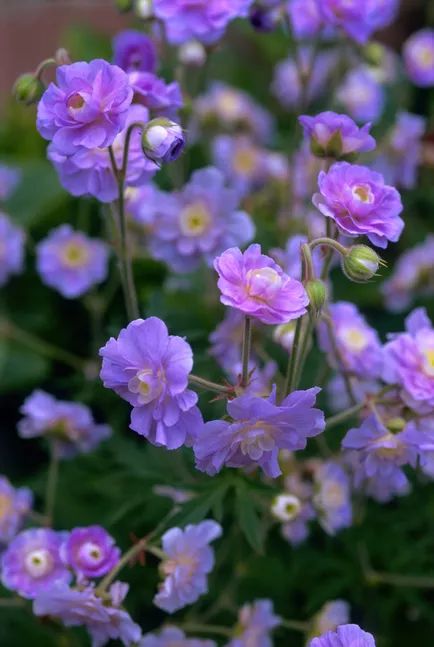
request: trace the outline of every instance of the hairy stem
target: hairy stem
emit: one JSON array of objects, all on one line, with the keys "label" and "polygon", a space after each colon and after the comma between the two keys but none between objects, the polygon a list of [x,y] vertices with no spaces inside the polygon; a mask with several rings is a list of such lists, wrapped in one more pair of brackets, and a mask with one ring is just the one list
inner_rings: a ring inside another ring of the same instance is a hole
[{"label": "hairy stem", "polygon": [[217,393],[226,393],[226,394],[230,392],[230,388],[208,380],[198,376],[191,374],[189,376],[189,382],[192,384],[208,390],[213,391]]}]

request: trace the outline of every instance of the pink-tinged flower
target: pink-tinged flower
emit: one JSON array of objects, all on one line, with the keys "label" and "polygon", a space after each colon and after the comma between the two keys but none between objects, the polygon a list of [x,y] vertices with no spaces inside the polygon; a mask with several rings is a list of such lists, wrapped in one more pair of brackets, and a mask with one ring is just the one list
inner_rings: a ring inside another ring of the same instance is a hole
[{"label": "pink-tinged flower", "polygon": [[66,533],[61,533],[48,529],[31,528],[20,533],[12,540],[1,559],[1,582],[8,589],[16,592],[23,597],[31,599],[57,582],[67,584],[71,578],[71,574],[60,558],[60,547],[66,537]]},{"label": "pink-tinged flower", "polygon": [[434,29],[427,28],[418,31],[410,36],[404,44],[403,54],[406,71],[411,81],[416,85],[422,87],[430,87],[434,85]]},{"label": "pink-tinged flower", "polygon": [[38,617],[47,616],[59,619],[66,627],[77,626],[86,626],[92,641],[92,647],[102,647],[112,640],[119,640],[126,647],[139,643],[141,636],[141,629],[131,618],[121,605],[128,591],[128,584],[117,581],[110,588],[107,596],[103,598],[98,596],[92,585],[80,590],[70,588],[63,583],[57,583],[41,591],[35,599],[33,605],[33,613]]},{"label": "pink-tinged flower", "polygon": [[155,72],[157,59],[155,46],[152,40],[142,32],[130,29],[122,31],[115,36],[113,40],[113,44],[114,64],[128,72],[134,71]]},{"label": "pink-tinged flower", "polygon": [[0,164],[0,201],[7,200],[15,190],[21,179],[22,174],[20,169],[3,164]]},{"label": "pink-tinged flower", "polygon": [[268,256],[262,254],[260,245],[254,243],[243,253],[236,247],[228,249],[220,256],[215,259],[214,266],[219,276],[218,284],[221,294],[220,300],[223,304],[237,309],[245,314],[266,324],[281,324],[297,318],[305,314],[309,300],[301,282],[291,278],[282,271],[281,267]]},{"label": "pink-tinged flower", "polygon": [[380,340],[377,333],[366,321],[354,304],[347,302],[338,302],[330,305],[329,311],[340,357],[336,357],[335,347],[330,337],[327,325],[323,321],[319,327],[319,344],[322,351],[328,354],[331,365],[336,368],[343,368],[361,378],[370,378],[379,377],[382,369],[382,352]]},{"label": "pink-tinged flower", "polygon": [[375,642],[374,638],[371,634],[364,631],[357,625],[353,624],[339,625],[335,631],[328,632],[321,636],[313,639],[309,644],[309,647],[375,647]]},{"label": "pink-tinged flower", "polygon": [[354,156],[355,154],[372,151],[376,145],[375,139],[369,134],[371,123],[359,128],[350,117],[344,114],[338,114],[327,110],[313,117],[305,115],[299,117],[299,121],[303,128],[305,136],[310,142],[312,153],[320,157],[333,157],[337,159],[342,159]]},{"label": "pink-tinged flower", "polygon": [[16,535],[29,511],[31,510],[33,499],[33,493],[27,488],[14,488],[6,477],[0,475],[0,544],[6,544]]},{"label": "pink-tinged flower", "polygon": [[171,449],[176,449],[193,437],[203,422],[199,410],[194,406],[197,401],[197,394],[188,389],[188,377],[193,365],[193,357],[191,348],[187,342],[180,337],[169,335],[167,328],[163,321],[155,317],[151,317],[145,320],[137,319],[121,330],[117,339],[112,337],[100,351],[103,361],[100,375],[105,387],[113,390],[134,407],[131,416],[131,429],[145,437],[153,444]]},{"label": "pink-tinged flower", "polygon": [[[47,153],[48,159],[52,162],[58,173],[60,181],[64,188],[74,196],[92,195],[102,202],[112,202],[118,197],[118,185],[113,170],[108,148],[87,148],[83,146],[79,146],[70,153],[65,153],[52,142],[48,147]],[[135,128],[132,132],[129,145],[128,162],[126,172],[125,183],[128,188],[142,185],[154,175],[159,167],[144,154],[141,143],[141,133],[139,128]],[[129,108],[124,129],[114,139],[112,148],[117,167],[121,167],[123,158],[126,134],[129,124],[140,122],[147,122],[149,118],[149,112],[144,106],[134,105]]]},{"label": "pink-tinged flower", "polygon": [[375,77],[370,69],[363,67],[358,67],[349,72],[337,92],[337,97],[339,102],[350,116],[358,122],[372,122],[376,123],[382,115],[385,102],[385,92],[383,86]]},{"label": "pink-tinged flower", "polygon": [[181,89],[178,82],[173,82],[167,85],[164,80],[149,72],[134,71],[129,73],[129,79],[134,91],[134,103],[138,103],[146,107],[150,112],[152,117],[165,117],[177,120],[178,112],[183,106],[183,99]]},{"label": "pink-tinged flower", "polygon": [[321,0],[318,4],[323,19],[326,24],[341,28],[346,34],[356,42],[360,44],[366,43],[370,37],[375,31],[388,25],[394,20],[398,9],[399,0],[364,0],[364,2],[359,2],[356,0]]},{"label": "pink-tinged flower", "polygon": [[80,576],[88,578],[95,578],[100,577],[108,573],[116,564],[119,560],[121,553],[114,540],[103,527],[97,525],[81,528],[75,528],[70,532],[66,542],[62,545],[61,554],[64,563],[72,569]]},{"label": "pink-tinged flower", "polygon": [[79,62],[58,67],[56,74],[56,83],[51,83],[38,104],[37,127],[42,137],[53,142],[57,149],[65,153],[73,153],[79,145],[87,148],[106,147],[112,144],[116,136],[124,128],[134,92],[130,86],[127,74],[120,68],[101,59],[97,59],[90,62]]},{"label": "pink-tinged flower", "polygon": [[217,474],[224,466],[233,467],[260,467],[266,475],[275,478],[281,474],[278,458],[279,450],[284,449],[292,451],[305,449],[308,438],[318,435],[324,430],[324,414],[318,409],[314,408],[316,397],[320,389],[312,388],[305,391],[296,391],[287,396],[280,404],[276,403],[276,389],[266,398],[249,395],[243,395],[228,402],[227,411],[232,421],[217,420],[206,423],[200,434],[198,434],[193,446],[197,468],[211,475]]},{"label": "pink-tinged flower", "polygon": [[108,271],[109,248],[105,243],[97,239],[91,239],[81,232],[73,230],[70,225],[61,225],[50,232],[48,236],[37,245],[37,269],[44,283],[60,292],[66,298],[76,298],[82,295],[95,285],[105,281]]},{"label": "pink-tinged flower", "polygon": [[167,39],[172,44],[179,45],[191,39],[196,39],[206,44],[212,44],[222,37],[229,22],[236,18],[246,16],[253,0],[198,0],[193,3],[189,0],[154,0],[153,7],[155,16],[164,23]]},{"label": "pink-tinged flower", "polygon": [[417,411],[427,413],[431,412],[434,406],[434,331],[424,309],[416,309],[406,320],[407,332],[393,335],[391,340],[384,347],[384,372],[383,377],[387,383],[397,385],[401,392],[401,396],[406,404]]},{"label": "pink-tinged flower", "polygon": [[319,192],[314,195],[312,202],[325,216],[333,219],[344,234],[351,236],[357,236],[366,235],[373,244],[381,248],[387,247],[388,241],[395,242],[399,239],[405,223],[399,216],[403,208],[399,192],[393,187],[386,184],[381,174],[375,172],[364,166],[352,165],[346,162],[336,162],[327,173],[323,171],[319,174],[318,182]]},{"label": "pink-tinged flower", "polygon": [[21,273],[23,269],[25,236],[22,229],[14,225],[8,216],[0,211],[0,286],[4,285],[12,275]]},{"label": "pink-tinged flower", "polygon": [[343,467],[334,461],[327,461],[320,466],[315,472],[314,492],[313,503],[317,512],[319,523],[329,535],[333,535],[341,529],[349,527],[352,522],[352,512],[350,479]]},{"label": "pink-tinged flower", "polygon": [[394,312],[401,312],[411,305],[412,301],[420,296],[427,297],[434,295],[434,235],[429,235],[422,243],[404,252],[398,259],[391,275],[381,286],[381,290],[384,297],[387,308]]},{"label": "pink-tinged flower", "polygon": [[236,637],[229,642],[227,647],[272,647],[271,631],[281,624],[281,618],[274,613],[272,601],[267,599],[259,599],[249,604],[245,604],[240,610],[238,616],[238,621],[235,630]]},{"label": "pink-tinged flower", "polygon": [[339,625],[344,625],[348,623],[350,618],[350,607],[347,601],[338,599],[336,600],[332,600],[323,605],[323,606],[315,615],[312,619],[312,629],[310,633],[311,637],[318,636],[329,631],[335,631]]},{"label": "pink-tinged flower", "polygon": [[78,453],[88,453],[97,447],[101,441],[109,437],[112,430],[106,425],[96,424],[88,407],[79,403],[57,400],[52,396],[41,390],[36,390],[26,399],[20,411],[25,416],[18,424],[18,432],[21,438],[32,438],[42,436],[46,436],[52,439],[56,446],[61,458],[72,458]]},{"label": "pink-tinged flower", "polygon": [[216,647],[216,643],[211,640],[206,640],[195,638],[187,638],[182,630],[176,627],[166,626],[157,634],[146,634],[141,640],[138,645],[138,647]]},{"label": "pink-tinged flower", "polygon": [[254,235],[254,226],[248,214],[238,209],[240,198],[236,190],[226,187],[222,172],[212,167],[206,167],[195,172],[188,183],[179,192],[164,196],[157,206],[157,213],[153,235],[150,242],[150,250],[154,257],[167,263],[173,271],[182,273],[194,270],[204,261],[211,266],[216,256],[232,245],[242,245],[251,241]]},{"label": "pink-tinged flower", "polygon": [[193,603],[208,590],[207,577],[214,567],[214,552],[208,544],[222,535],[222,527],[214,521],[207,520],[195,525],[188,525],[183,529],[175,527],[167,531],[162,537],[162,547],[166,557],[161,564],[161,570],[165,577],[154,599],[154,604],[169,613],[173,613],[187,605]]}]

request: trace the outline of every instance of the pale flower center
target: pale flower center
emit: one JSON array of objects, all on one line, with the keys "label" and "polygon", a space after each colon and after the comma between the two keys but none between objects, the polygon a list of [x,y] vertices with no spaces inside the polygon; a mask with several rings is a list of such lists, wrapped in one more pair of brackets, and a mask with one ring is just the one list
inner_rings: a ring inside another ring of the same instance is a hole
[{"label": "pale flower center", "polygon": [[143,369],[138,371],[134,377],[129,380],[128,387],[130,392],[138,394],[138,400],[140,404],[147,404],[159,397],[163,387],[163,376],[159,374],[157,376],[152,369]]},{"label": "pale flower center", "polygon": [[198,565],[197,559],[194,555],[185,553],[176,556],[161,563],[161,570],[165,576],[169,576],[176,572],[179,568],[183,568],[183,581],[188,582],[193,577]]},{"label": "pale flower center", "polygon": [[265,452],[268,452],[273,450],[275,446],[274,435],[274,427],[262,421],[256,421],[253,425],[249,422],[246,422],[242,430],[242,436],[240,444],[240,449],[243,454],[248,456],[250,459],[255,461],[260,459]]},{"label": "pale flower center", "polygon": [[248,176],[252,174],[255,170],[257,162],[257,157],[256,152],[252,149],[245,148],[241,148],[236,151],[234,156],[233,163],[234,170],[239,174]]},{"label": "pale flower center", "polygon": [[89,252],[87,248],[84,244],[77,241],[73,241],[66,244],[63,248],[61,252],[61,257],[64,265],[70,268],[77,268],[84,267],[88,263],[89,259]]},{"label": "pale flower center", "polygon": [[405,449],[403,445],[399,441],[393,433],[388,432],[381,437],[375,442],[380,443],[392,443],[394,446],[384,447],[380,447],[375,450],[376,455],[381,458],[387,459],[398,458],[402,455]]},{"label": "pale flower center", "polygon": [[89,560],[95,563],[101,562],[102,556],[102,552],[99,546],[93,542],[88,542],[84,543],[80,550],[80,557],[85,560]]},{"label": "pale flower center", "polygon": [[434,50],[426,45],[424,46],[420,46],[417,50],[415,55],[417,60],[422,67],[427,69],[431,69],[434,65]]},{"label": "pale flower center", "polygon": [[426,375],[431,376],[429,377],[434,377],[434,349],[430,348],[432,349],[427,349],[423,351],[423,369]]},{"label": "pale flower center", "polygon": [[0,494],[0,522],[8,515],[11,510],[12,506],[12,502],[10,497],[8,495],[4,494]]},{"label": "pale flower center", "polygon": [[247,272],[246,276],[247,282],[247,292],[250,297],[259,300],[265,300],[265,298],[270,297],[272,293],[277,292],[280,288],[282,284],[282,280],[277,271],[269,267],[266,267],[258,269],[253,269]]},{"label": "pale flower center", "polygon": [[217,108],[223,118],[232,119],[236,118],[240,115],[241,105],[239,98],[234,94],[230,92],[225,92],[219,96]]},{"label": "pale flower center", "polygon": [[368,344],[368,340],[366,336],[360,329],[354,328],[346,328],[339,332],[338,336],[345,346],[350,350],[354,352],[359,352],[365,349]]},{"label": "pale flower center", "polygon": [[334,481],[326,481],[323,485],[321,489],[321,500],[325,508],[335,508],[340,507],[344,504],[346,500],[345,491],[341,484]]},{"label": "pale flower center", "polygon": [[211,220],[210,212],[204,203],[200,202],[196,202],[187,206],[181,211],[179,219],[181,231],[185,235],[191,237],[201,236],[209,227]]},{"label": "pale flower center", "polygon": [[363,184],[365,185],[357,185],[352,188],[352,193],[354,198],[355,198],[361,202],[368,204],[372,204],[375,199],[374,195],[369,185]]},{"label": "pale flower center", "polygon": [[75,112],[80,110],[84,107],[85,103],[85,99],[83,97],[80,93],[77,92],[70,95],[67,100],[67,107],[70,112]]},{"label": "pale flower center", "polygon": [[53,559],[49,551],[45,549],[35,549],[27,554],[25,558],[25,568],[29,575],[34,578],[40,578],[48,574],[53,568]]}]

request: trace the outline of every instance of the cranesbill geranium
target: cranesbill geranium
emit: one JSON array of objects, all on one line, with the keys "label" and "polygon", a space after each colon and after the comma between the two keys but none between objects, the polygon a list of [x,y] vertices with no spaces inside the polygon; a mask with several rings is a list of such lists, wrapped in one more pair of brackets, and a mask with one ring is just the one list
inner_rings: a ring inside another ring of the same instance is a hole
[{"label": "cranesbill geranium", "polygon": [[24,520],[28,512],[31,510],[33,498],[32,492],[27,488],[14,488],[6,477],[0,475],[0,544],[7,543],[16,535]]},{"label": "cranesbill geranium", "polygon": [[376,145],[375,139],[369,134],[371,123],[359,128],[350,117],[344,114],[338,114],[330,111],[326,111],[314,116],[303,115],[298,118],[303,128],[305,136],[310,142],[312,152],[321,157],[331,157],[343,159],[353,156],[358,153],[372,151]]},{"label": "cranesbill geranium", "polygon": [[204,640],[196,638],[187,638],[184,632],[180,628],[169,626],[165,626],[159,634],[145,634],[137,647],[216,647],[216,643],[211,640]]},{"label": "cranesbill geranium", "polygon": [[383,176],[363,166],[350,164],[346,162],[336,162],[327,173],[323,171],[319,174],[318,182],[319,192],[314,195],[313,203],[325,216],[333,219],[343,233],[352,236],[366,235],[373,244],[382,248],[387,247],[388,241],[397,242],[402,232],[405,223],[399,216],[403,209],[400,195],[394,187],[385,184]]},{"label": "cranesbill geranium", "polygon": [[103,361],[100,375],[105,387],[112,389],[134,407],[131,417],[131,428],[154,444],[174,449],[179,447],[194,435],[201,424],[201,417],[196,405],[197,395],[188,388],[188,377],[193,365],[193,357],[191,348],[187,342],[180,337],[170,335],[164,322],[156,317],[151,317],[145,320],[139,319],[132,322],[120,332],[117,339],[112,337],[100,351]]},{"label": "cranesbill geranium", "polygon": [[254,243],[243,253],[236,247],[227,250],[220,256],[215,259],[214,266],[219,276],[218,284],[221,294],[220,300],[223,304],[237,309],[245,314],[266,324],[281,324],[297,318],[305,314],[309,300],[302,283],[290,277],[268,256],[262,254],[260,245]]},{"label": "cranesbill geranium", "polygon": [[352,511],[350,481],[349,476],[341,465],[334,461],[327,461],[320,466],[315,472],[315,481],[313,502],[317,512],[319,521],[321,525],[328,534],[333,535],[338,531],[351,525],[352,521]]},{"label": "cranesbill geranium", "polygon": [[155,72],[157,57],[155,46],[153,42],[147,35],[142,32],[130,29],[122,31],[115,36],[113,40],[113,45],[114,63],[127,72],[134,71]]},{"label": "cranesbill geranium", "polygon": [[320,434],[324,429],[324,415],[319,409],[313,408],[319,388],[312,388],[305,391],[296,391],[287,396],[280,404],[276,404],[276,395],[275,388],[267,399],[250,395],[243,395],[228,402],[227,409],[231,421],[217,420],[206,423],[203,429],[196,439],[193,446],[197,468],[211,475],[220,471],[224,465],[231,467],[252,467],[259,466],[267,476],[274,478],[281,474],[278,458],[279,450],[286,449],[292,451],[305,449],[308,438]]},{"label": "cranesbill geranium", "polygon": [[348,36],[358,43],[362,44],[366,43],[374,31],[384,27],[391,23],[395,17],[398,7],[398,0],[387,0],[380,2],[377,0],[364,0],[364,2],[358,2],[355,0],[322,0],[318,3],[320,11],[325,23],[331,25],[341,28]]},{"label": "cranesbill geranium", "polygon": [[176,120],[178,116],[178,111],[183,107],[183,99],[181,89],[178,82],[174,82],[166,84],[164,80],[149,72],[134,71],[129,73],[129,79],[134,91],[134,103],[138,103],[149,109],[152,117],[165,117]]},{"label": "cranesbill geranium", "polygon": [[309,647],[375,647],[375,642],[374,638],[371,634],[364,631],[357,625],[353,624],[337,626],[336,631],[328,632],[321,636],[313,639],[309,644]]},{"label": "cranesbill geranium", "polygon": [[404,45],[403,54],[405,66],[408,76],[415,85],[423,87],[430,87],[434,85],[434,29],[427,28],[419,31],[411,35]]},{"label": "cranesbill geranium", "polygon": [[19,274],[23,270],[25,236],[22,229],[14,225],[6,214],[0,212],[0,286],[4,285],[10,277],[15,274]]},{"label": "cranesbill geranium", "polygon": [[119,560],[120,556],[120,550],[116,546],[114,540],[105,529],[100,526],[91,526],[74,528],[69,534],[65,542],[61,548],[61,556],[65,564],[75,571],[78,576],[83,576],[87,578],[94,578],[103,576],[111,570]]},{"label": "cranesbill geranium", "polygon": [[368,67],[358,67],[349,71],[337,92],[337,98],[344,108],[352,118],[359,122],[364,122],[368,121],[377,122],[383,111],[385,100],[385,92],[383,87]]},{"label": "cranesbill geranium", "polygon": [[272,647],[271,631],[281,624],[281,618],[274,613],[272,601],[267,599],[260,599],[248,604],[243,605],[240,610],[238,616],[238,621],[234,632],[236,636],[228,643],[227,647]]}]

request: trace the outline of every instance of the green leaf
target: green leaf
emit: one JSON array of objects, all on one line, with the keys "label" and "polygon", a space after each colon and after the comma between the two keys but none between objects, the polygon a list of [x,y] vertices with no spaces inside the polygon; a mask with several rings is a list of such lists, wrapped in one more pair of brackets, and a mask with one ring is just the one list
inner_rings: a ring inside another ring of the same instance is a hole
[{"label": "green leaf", "polygon": [[245,484],[241,482],[236,485],[236,493],[235,512],[241,529],[249,545],[258,553],[263,553],[265,536],[264,529],[259,516],[257,508],[249,490],[247,488]]}]

